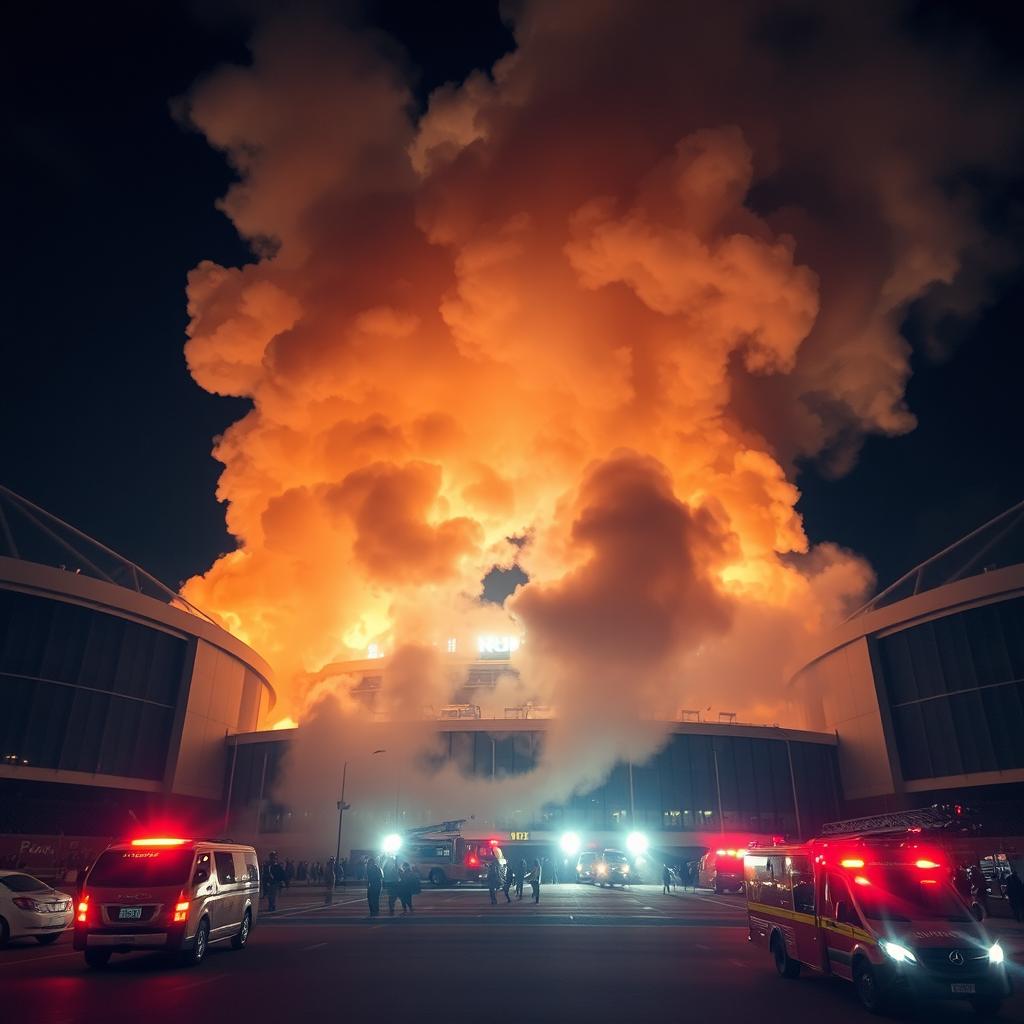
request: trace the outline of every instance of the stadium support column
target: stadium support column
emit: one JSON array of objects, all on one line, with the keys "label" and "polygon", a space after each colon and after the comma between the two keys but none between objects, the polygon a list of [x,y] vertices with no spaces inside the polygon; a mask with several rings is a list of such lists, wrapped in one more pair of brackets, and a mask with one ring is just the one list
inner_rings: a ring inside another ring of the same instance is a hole
[{"label": "stadium support column", "polygon": [[720,825],[720,832],[725,832],[719,769],[717,749],[714,742],[714,738],[712,738],[712,747],[715,778],[716,791],[718,810]]},{"label": "stadium support column", "polygon": [[799,802],[793,762],[791,741],[787,739],[786,744],[790,773],[797,833],[797,839],[803,840],[799,807]]}]

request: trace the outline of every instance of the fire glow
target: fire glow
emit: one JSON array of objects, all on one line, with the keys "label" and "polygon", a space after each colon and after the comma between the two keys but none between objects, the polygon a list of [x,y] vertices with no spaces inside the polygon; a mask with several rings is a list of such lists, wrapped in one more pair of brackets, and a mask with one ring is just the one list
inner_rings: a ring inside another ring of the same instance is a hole
[{"label": "fire glow", "polygon": [[[920,166],[936,117],[908,117],[893,131],[883,102],[873,118],[843,114],[857,87],[836,95],[827,77],[800,96],[780,96],[746,69],[761,66],[750,25],[719,24],[738,59],[678,58],[677,40],[692,38],[691,15],[656,4],[580,7],[524,3],[516,15],[517,52],[458,84],[439,87],[418,119],[408,82],[370,37],[307,17],[258,25],[251,66],[221,69],[201,81],[182,105],[183,117],[226,155],[240,176],[221,204],[258,259],[239,269],[202,261],[189,276],[188,368],[201,388],[252,400],[252,409],[216,441],[228,527],[240,545],[186,585],[185,595],[235,628],[274,664],[288,724],[307,711],[310,675],[335,662],[387,656],[383,690],[412,709],[428,701],[398,686],[404,649],[429,650],[458,623],[485,657],[515,653],[536,698],[568,715],[581,708],[614,731],[639,711],[670,718],[709,695],[754,720],[773,721],[783,707],[779,686],[817,636],[862,598],[872,576],[862,559],[829,543],[810,544],[797,506],[796,464],[819,457],[832,473],[849,469],[866,434],[899,434],[914,427],[903,400],[910,350],[897,331],[908,304],[951,276],[960,240],[958,207],[929,186],[936,168]],[[830,245],[861,227],[800,206],[798,194],[756,207],[750,192],[777,171],[800,181],[812,168],[816,188],[847,196],[865,222],[859,244]],[[480,582],[493,567],[515,564],[530,578],[501,609],[479,605]],[[850,178],[851,154],[870,154],[872,173]],[[843,16],[822,11],[823,33],[843,34]],[[594,45],[566,47],[573,19]],[[600,56],[613,41],[620,65],[612,76]],[[927,96],[893,81],[881,93]],[[964,145],[983,155],[983,142],[963,128]],[[716,96],[714,111],[691,98]]]}]

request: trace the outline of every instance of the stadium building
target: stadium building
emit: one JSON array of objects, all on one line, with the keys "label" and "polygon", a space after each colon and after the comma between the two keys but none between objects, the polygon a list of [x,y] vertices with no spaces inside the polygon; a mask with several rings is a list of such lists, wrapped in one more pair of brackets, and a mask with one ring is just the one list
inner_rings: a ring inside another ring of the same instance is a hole
[{"label": "stadium building", "polygon": [[[1024,516],[1023,503],[911,572],[844,623],[788,686],[795,728],[740,723],[726,712],[709,721],[685,709],[667,728],[668,743],[647,764],[619,764],[598,788],[538,812],[534,820],[503,820],[485,808],[467,809],[488,832],[505,830],[507,842],[546,843],[570,827],[609,844],[631,829],[644,829],[655,848],[699,849],[717,846],[727,837],[809,836],[834,818],[948,801],[1019,808],[1024,782],[1024,565],[1014,548]],[[164,817],[309,857],[333,851],[311,851],[302,816],[273,800],[296,730],[258,731],[275,699],[270,668],[260,656],[141,569],[0,487],[0,697],[7,712],[0,720],[0,860],[23,848],[11,836],[112,836]],[[498,778],[530,772],[541,755],[552,711],[533,704],[500,699],[515,678],[515,637],[451,638],[446,642],[452,681],[452,703],[423,708],[420,729],[439,742],[436,765],[451,760],[466,777]],[[365,660],[324,669],[352,677],[352,695],[365,706],[370,739],[386,659],[372,649]],[[396,807],[390,821],[412,826],[432,819],[430,807]],[[323,772],[340,774],[347,751]]]}]

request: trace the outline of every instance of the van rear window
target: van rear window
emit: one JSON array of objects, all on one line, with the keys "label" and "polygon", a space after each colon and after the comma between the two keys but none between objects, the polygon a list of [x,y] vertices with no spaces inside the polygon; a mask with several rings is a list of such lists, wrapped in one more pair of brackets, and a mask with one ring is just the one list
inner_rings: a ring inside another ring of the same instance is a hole
[{"label": "van rear window", "polygon": [[182,885],[187,881],[193,857],[193,851],[189,849],[131,849],[131,850],[106,850],[97,861],[87,879],[87,884],[94,886],[149,886]]}]

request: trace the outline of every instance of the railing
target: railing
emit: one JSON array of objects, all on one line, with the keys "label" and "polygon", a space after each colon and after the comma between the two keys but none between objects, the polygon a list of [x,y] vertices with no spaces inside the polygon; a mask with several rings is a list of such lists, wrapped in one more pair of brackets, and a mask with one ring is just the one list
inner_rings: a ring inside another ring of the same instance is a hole
[{"label": "railing", "polygon": [[0,484],[0,552],[17,559],[58,568],[76,575],[82,575],[126,588],[155,599],[216,625],[221,625],[200,609],[137,565],[91,537]]}]

